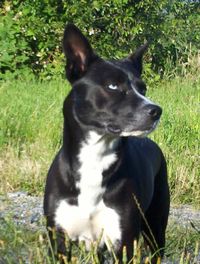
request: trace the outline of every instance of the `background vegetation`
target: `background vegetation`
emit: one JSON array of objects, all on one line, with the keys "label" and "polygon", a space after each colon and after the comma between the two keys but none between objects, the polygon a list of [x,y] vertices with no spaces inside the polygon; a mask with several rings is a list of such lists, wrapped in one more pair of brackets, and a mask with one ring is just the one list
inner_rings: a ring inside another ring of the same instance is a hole
[{"label": "background vegetation", "polygon": [[[0,194],[17,190],[24,190],[31,194],[38,195],[43,195],[45,177],[50,164],[62,141],[62,103],[70,88],[69,84],[63,80],[64,66],[61,43],[64,26],[67,22],[74,22],[90,39],[97,52],[104,57],[122,58],[146,41],[151,43],[150,48],[145,57],[145,68],[144,77],[149,87],[148,96],[161,105],[164,111],[159,127],[151,136],[161,147],[167,159],[168,165],[170,189],[173,204],[191,204],[196,207],[200,207],[200,123],[199,119],[200,109],[200,4],[198,0],[163,0],[159,1],[149,0],[144,1],[136,0],[91,1],[66,0],[24,0],[1,0],[0,5],[0,150]],[[16,227],[11,217],[0,221],[0,263],[1,256],[5,256],[3,260],[8,263],[53,263],[47,256],[47,249],[48,239],[40,231],[36,233],[26,229]],[[198,231],[175,227],[173,223],[168,227],[166,252],[173,260],[183,264],[196,263],[198,252],[199,235]],[[75,254],[74,263],[80,263],[78,256],[85,260],[93,260],[97,258],[95,251],[87,252],[83,251]]]},{"label": "background vegetation", "polygon": [[151,43],[150,50],[146,60],[148,63],[148,70],[146,67],[146,74],[158,79],[161,76],[168,73],[177,66],[177,62],[187,63],[188,54],[196,54],[200,47],[200,36],[199,32],[200,24],[200,4],[198,0],[187,0],[183,1],[175,0],[163,0],[159,1],[151,0],[142,1],[138,0],[89,1],[83,0],[59,0],[55,1],[51,0],[27,0],[23,1],[19,0],[3,0],[0,4],[0,57],[1,73],[0,78],[6,78],[5,73],[20,77],[26,75],[33,73],[39,75],[41,79],[48,78],[54,78],[63,72],[63,60],[61,42],[64,25],[69,22],[75,23],[86,35],[90,35],[90,39],[97,52],[106,57],[113,57],[117,58],[125,56],[146,41]]}]

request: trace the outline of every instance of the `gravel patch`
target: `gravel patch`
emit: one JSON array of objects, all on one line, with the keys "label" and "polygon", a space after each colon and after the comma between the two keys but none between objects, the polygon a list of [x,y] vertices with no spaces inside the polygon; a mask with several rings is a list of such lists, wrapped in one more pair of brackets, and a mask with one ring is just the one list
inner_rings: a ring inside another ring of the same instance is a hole
[{"label": "gravel patch", "polygon": [[192,228],[196,230],[196,231],[200,233],[200,211],[198,210],[196,210],[190,206],[186,205],[182,205],[178,207],[171,207],[170,212],[169,222],[173,222],[173,223],[183,227],[186,228]]},{"label": "gravel patch", "polygon": [[[25,192],[16,192],[12,193],[8,193],[7,196],[0,196],[0,219],[8,217],[12,217],[13,221],[18,225],[28,226],[29,228],[38,229],[43,227],[41,225],[43,221],[43,197],[30,196]],[[196,230],[200,232],[200,211],[194,210],[191,206],[183,205],[179,207],[171,207],[170,212],[170,216],[169,221],[174,223],[183,227],[191,227],[196,228]]]},{"label": "gravel patch", "polygon": [[0,219],[11,218],[14,222],[15,224],[24,226],[34,230],[40,229],[44,229],[43,222],[43,201],[42,197],[31,196],[29,195],[25,192],[16,192],[12,193],[8,193],[7,196],[0,196]]}]

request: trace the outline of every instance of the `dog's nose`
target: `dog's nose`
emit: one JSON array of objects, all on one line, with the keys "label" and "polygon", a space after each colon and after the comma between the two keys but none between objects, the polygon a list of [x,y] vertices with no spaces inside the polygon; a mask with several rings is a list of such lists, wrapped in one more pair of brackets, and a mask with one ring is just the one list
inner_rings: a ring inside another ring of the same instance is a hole
[{"label": "dog's nose", "polygon": [[148,115],[151,116],[152,119],[156,121],[157,120],[159,119],[162,113],[162,108],[156,105],[151,104],[149,105],[148,105],[146,110],[147,110]]}]

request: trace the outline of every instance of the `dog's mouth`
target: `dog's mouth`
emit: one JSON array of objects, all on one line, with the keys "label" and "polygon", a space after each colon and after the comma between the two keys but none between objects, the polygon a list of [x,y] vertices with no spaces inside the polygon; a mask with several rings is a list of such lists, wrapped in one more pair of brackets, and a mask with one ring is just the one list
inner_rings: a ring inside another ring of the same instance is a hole
[{"label": "dog's mouth", "polygon": [[107,127],[108,132],[112,133],[113,134],[118,135],[122,133],[122,131],[120,127],[116,125],[112,124],[109,124]]},{"label": "dog's mouth", "polygon": [[140,137],[144,137],[151,133],[157,126],[159,122],[159,120],[156,120],[150,127],[143,129],[133,129],[129,127],[125,129],[122,130],[118,125],[112,124],[107,125],[107,131],[112,134],[124,137],[133,136]]},{"label": "dog's mouth", "polygon": [[154,131],[157,126],[159,122],[159,120],[156,120],[151,126],[145,129],[136,129],[124,131],[121,131],[123,132],[119,135],[125,137],[129,136],[144,137],[145,137],[153,131]]}]

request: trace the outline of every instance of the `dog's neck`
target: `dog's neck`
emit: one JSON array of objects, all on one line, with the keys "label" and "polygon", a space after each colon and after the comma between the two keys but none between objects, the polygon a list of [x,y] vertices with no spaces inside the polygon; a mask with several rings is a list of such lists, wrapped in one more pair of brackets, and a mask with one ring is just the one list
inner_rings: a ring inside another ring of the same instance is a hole
[{"label": "dog's neck", "polygon": [[79,162],[80,162],[82,167],[87,165],[88,169],[90,167],[96,167],[96,169],[101,171],[102,174],[104,170],[105,171],[108,170],[111,165],[117,160],[117,152],[119,144],[119,138],[114,138],[110,136],[106,135],[103,136],[93,131],[89,131],[87,135],[86,139],[81,143],[80,148],[78,155]]},{"label": "dog's neck", "polygon": [[80,125],[75,122],[69,122],[69,120],[65,120],[64,129],[64,137],[66,149],[66,153],[68,153],[68,159],[70,166],[70,170],[75,180],[75,186],[79,189],[80,193],[78,197],[78,203],[89,210],[99,203],[105,191],[105,186],[109,178],[109,174],[105,173],[115,167],[118,162],[119,158],[120,141],[120,137],[113,137],[109,135],[101,135],[94,131],[87,131]]},{"label": "dog's neck", "polygon": [[121,139],[120,137],[116,137],[109,135],[103,135],[91,130],[88,130],[84,127],[79,124],[75,119],[71,118],[69,112],[66,120],[65,118],[64,125],[64,135],[63,139],[64,143],[63,146],[65,146],[64,152],[66,153],[70,153],[70,157],[68,154],[69,163],[73,169],[78,169],[77,164],[77,158],[80,164],[88,163],[92,164],[96,160],[95,165],[100,165],[100,163],[97,163],[97,160],[104,160],[105,164],[101,164],[103,166],[102,169],[107,170],[111,162],[109,162],[109,158],[114,157],[119,150]]}]

